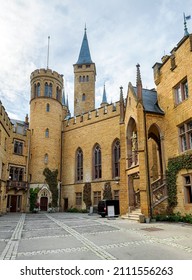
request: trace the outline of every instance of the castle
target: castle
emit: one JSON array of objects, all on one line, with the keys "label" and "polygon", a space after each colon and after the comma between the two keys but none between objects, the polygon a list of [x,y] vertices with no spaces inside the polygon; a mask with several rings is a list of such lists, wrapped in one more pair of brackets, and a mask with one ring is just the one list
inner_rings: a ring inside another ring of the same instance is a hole
[{"label": "castle", "polygon": [[99,200],[103,198],[105,187],[110,186],[113,199],[118,199],[120,203],[120,213],[125,214],[138,208],[145,217],[150,217],[155,213],[170,211],[183,213],[192,213],[192,93],[192,35],[187,32],[170,54],[163,57],[161,63],[155,63],[153,67],[156,89],[143,89],[142,84],[140,65],[136,65],[136,87],[129,83],[125,98],[122,87],[119,92],[119,101],[112,104],[108,104],[106,90],[104,86],[102,102],[100,108],[95,108],[95,91],[96,67],[91,58],[86,29],[85,30],[78,59],[74,66],[74,117],[70,116],[67,102],[63,93],[64,82],[62,75],[50,69],[37,69],[31,73],[30,122],[27,115],[24,121],[11,120],[1,102],[0,105],[0,213],[13,212],[28,212],[30,208],[30,190],[37,190],[36,199],[40,211],[47,211],[53,200],[53,194],[43,175],[45,168],[52,170],[58,170],[57,182],[58,196],[58,211],[66,211],[70,208],[86,209],[83,197],[84,186],[89,186],[91,198],[91,206],[97,206]]}]

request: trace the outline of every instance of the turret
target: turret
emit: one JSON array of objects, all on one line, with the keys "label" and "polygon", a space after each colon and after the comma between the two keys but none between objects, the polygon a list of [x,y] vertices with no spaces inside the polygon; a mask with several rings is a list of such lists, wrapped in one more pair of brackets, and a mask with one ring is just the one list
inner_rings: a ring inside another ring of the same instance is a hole
[{"label": "turret", "polygon": [[58,169],[60,173],[61,143],[61,137],[62,121],[64,117],[64,112],[62,102],[63,76],[50,69],[38,69],[31,73],[31,89],[30,112],[30,125],[31,135],[30,158],[30,168],[29,166],[30,182],[32,187],[37,185],[40,186],[45,183],[45,178],[42,171],[47,167],[52,170]]},{"label": "turret", "polygon": [[76,116],[81,114],[92,110],[95,109],[95,86],[96,72],[95,63],[92,61],[90,53],[88,41],[87,37],[86,28],[85,29],[84,35],[79,55],[77,62],[73,65],[74,67],[74,115]]}]

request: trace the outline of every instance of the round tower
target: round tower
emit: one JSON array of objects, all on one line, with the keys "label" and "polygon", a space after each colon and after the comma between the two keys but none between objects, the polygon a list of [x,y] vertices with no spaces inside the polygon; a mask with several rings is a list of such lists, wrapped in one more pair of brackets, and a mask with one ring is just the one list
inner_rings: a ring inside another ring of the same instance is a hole
[{"label": "round tower", "polygon": [[[58,180],[60,177],[61,155],[61,139],[62,121],[66,110],[62,104],[63,76],[50,69],[41,69],[33,71],[30,78],[31,82],[30,116],[31,143],[30,144],[30,153],[29,176],[30,186],[34,188],[38,187],[42,188],[45,184],[45,178],[43,174],[44,169],[47,167],[51,170],[58,170]],[[51,195],[48,190],[45,189],[44,196],[51,200]],[[51,201],[46,201],[46,206]]]}]

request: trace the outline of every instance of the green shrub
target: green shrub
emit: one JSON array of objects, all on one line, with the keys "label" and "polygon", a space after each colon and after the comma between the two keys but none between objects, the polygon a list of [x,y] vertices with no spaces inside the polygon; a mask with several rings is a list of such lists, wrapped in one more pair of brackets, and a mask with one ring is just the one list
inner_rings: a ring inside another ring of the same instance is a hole
[{"label": "green shrub", "polygon": [[192,225],[192,214],[187,214],[183,217],[183,221],[187,223],[191,223]]},{"label": "green shrub", "polygon": [[87,213],[87,210],[85,209],[78,209],[74,207],[75,208],[72,207],[68,209],[67,212],[74,213]]},{"label": "green shrub", "polygon": [[163,215],[159,214],[154,217],[156,220],[157,221],[161,221],[176,222],[183,222],[192,224],[192,214],[185,214],[185,216],[181,216],[181,215],[178,211],[178,213],[167,215]]}]

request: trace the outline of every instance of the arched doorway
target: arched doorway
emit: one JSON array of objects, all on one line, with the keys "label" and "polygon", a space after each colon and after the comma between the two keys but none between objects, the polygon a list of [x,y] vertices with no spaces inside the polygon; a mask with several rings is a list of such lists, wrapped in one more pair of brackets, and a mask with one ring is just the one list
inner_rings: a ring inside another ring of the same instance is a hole
[{"label": "arched doorway", "polygon": [[48,198],[46,197],[41,197],[40,202],[40,210],[43,211],[47,211],[48,205]]},{"label": "arched doorway", "polygon": [[52,202],[52,195],[50,190],[49,189],[48,185],[43,185],[43,186],[38,193],[38,201],[40,206],[40,210],[43,211],[47,211],[48,209],[49,204]]},{"label": "arched doorway", "polygon": [[167,199],[167,192],[165,176],[165,166],[164,155],[163,138],[161,134],[160,130],[157,124],[152,124],[149,129],[148,132],[148,163],[148,168],[149,168],[148,172],[150,179],[151,204],[153,209],[155,207],[166,199]]},{"label": "arched doorway", "polygon": [[150,178],[151,182],[152,182],[158,179],[163,178],[163,170],[162,151],[161,142],[160,131],[159,127],[155,124],[152,124],[149,129],[148,132],[148,150],[149,166],[149,170]]},{"label": "arched doorway", "polygon": [[140,192],[139,181],[140,177],[138,167],[139,162],[137,161],[139,160],[138,155],[138,143],[137,139],[138,135],[137,130],[137,126],[136,122],[134,118],[130,117],[127,128],[126,138],[127,140],[127,158],[128,186],[128,193],[129,209],[130,211],[136,208],[140,208]]}]

